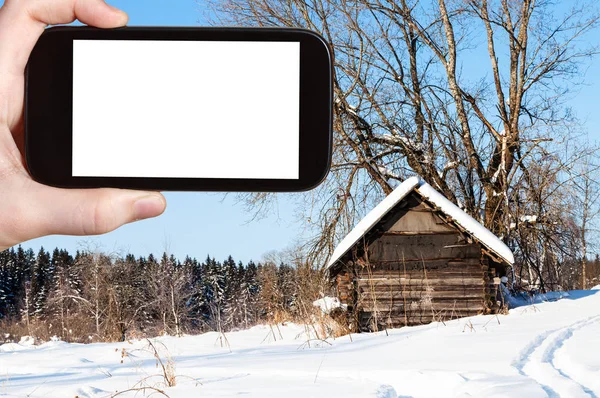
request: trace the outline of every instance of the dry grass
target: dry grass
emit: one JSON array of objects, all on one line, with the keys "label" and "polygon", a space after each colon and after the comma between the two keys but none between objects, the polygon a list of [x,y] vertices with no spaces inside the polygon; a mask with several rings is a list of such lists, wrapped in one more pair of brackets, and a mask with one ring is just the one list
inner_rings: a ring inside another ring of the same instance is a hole
[{"label": "dry grass", "polygon": [[145,349],[129,351],[123,347],[121,350],[121,364],[127,359],[134,361],[135,356],[132,352],[139,351],[149,353],[154,357],[158,373],[147,375],[130,388],[111,395],[112,398],[130,392],[141,393],[145,396],[146,394],[151,395],[158,394],[165,397],[169,397],[166,390],[176,386],[179,378],[186,378],[195,382],[197,386],[202,384],[196,379],[186,376],[176,374],[176,363],[166,347],[163,343],[146,339],[147,344]]},{"label": "dry grass", "polygon": [[163,383],[168,387],[172,387],[176,386],[177,382],[177,378],[175,371],[176,367],[173,359],[170,355],[166,347],[163,343],[159,343],[166,352],[165,359],[161,358],[159,351],[154,343],[149,339],[147,339],[148,346],[151,352],[156,360],[157,368],[159,368]]}]

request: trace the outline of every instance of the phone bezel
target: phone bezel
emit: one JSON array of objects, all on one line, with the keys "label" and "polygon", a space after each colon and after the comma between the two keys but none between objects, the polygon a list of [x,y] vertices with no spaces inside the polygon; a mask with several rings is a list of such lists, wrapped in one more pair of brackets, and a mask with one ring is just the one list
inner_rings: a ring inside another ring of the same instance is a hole
[{"label": "phone bezel", "polygon": [[[114,29],[99,29],[85,26],[81,27],[55,27],[46,29],[33,50],[26,70],[25,119],[25,147],[27,167],[32,177],[40,183],[63,188],[91,188],[106,187],[174,191],[241,191],[292,192],[309,190],[321,183],[328,173],[331,161],[332,131],[332,59],[328,44],[317,34],[308,30],[289,28],[208,28],[127,27]],[[270,179],[173,178],[103,177],[72,177],[73,40],[246,41],[291,41],[300,43],[300,178],[296,180]]]}]

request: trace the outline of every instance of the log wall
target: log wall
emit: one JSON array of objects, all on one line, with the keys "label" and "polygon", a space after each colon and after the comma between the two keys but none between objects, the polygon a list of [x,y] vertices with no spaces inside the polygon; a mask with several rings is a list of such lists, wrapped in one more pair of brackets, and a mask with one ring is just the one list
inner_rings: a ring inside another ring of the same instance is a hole
[{"label": "log wall", "polygon": [[348,305],[354,316],[355,329],[365,331],[379,330],[386,328],[407,326],[447,320],[476,315],[484,312],[489,308],[493,293],[490,284],[489,270],[479,259],[451,260],[398,263],[378,263],[368,266],[355,264],[352,270],[338,275],[338,291],[341,301]]}]

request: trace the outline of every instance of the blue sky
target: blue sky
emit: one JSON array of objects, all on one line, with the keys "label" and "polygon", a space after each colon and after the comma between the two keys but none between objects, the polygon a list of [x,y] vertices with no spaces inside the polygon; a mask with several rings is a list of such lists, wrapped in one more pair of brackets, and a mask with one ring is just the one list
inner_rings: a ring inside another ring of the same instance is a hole
[{"label": "blue sky", "polygon": [[[221,260],[230,254],[241,261],[258,260],[268,251],[283,249],[292,243],[297,234],[298,226],[294,224],[293,207],[290,200],[284,199],[279,200],[278,215],[250,223],[251,215],[230,196],[212,193],[166,193],[168,207],[164,215],[156,219],[139,222],[100,237],[91,238],[52,236],[26,242],[23,246],[38,249],[41,244],[48,249],[56,246],[75,250],[87,241],[93,241],[106,251],[128,251],[138,255],[162,252],[165,248],[181,258],[187,254],[203,259],[208,253]],[[202,24],[205,8],[195,0],[111,0],[110,4],[125,10],[130,15],[130,25],[177,25],[190,26]],[[586,75],[587,85],[578,88],[570,104],[585,123],[591,140],[600,140],[600,113],[597,108],[600,101],[600,58],[596,57],[589,65]],[[600,32],[596,32],[590,39],[600,45]]]}]

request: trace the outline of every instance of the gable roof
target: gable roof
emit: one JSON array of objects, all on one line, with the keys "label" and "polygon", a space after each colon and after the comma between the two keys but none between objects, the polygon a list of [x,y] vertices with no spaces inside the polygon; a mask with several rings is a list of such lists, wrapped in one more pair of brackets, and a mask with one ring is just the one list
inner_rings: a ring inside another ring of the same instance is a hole
[{"label": "gable roof", "polygon": [[336,248],[327,266],[328,269],[339,260],[365,235],[393,208],[413,190],[420,194],[424,199],[432,204],[440,211],[449,217],[462,229],[469,234],[490,251],[511,265],[515,263],[512,251],[496,236],[477,221],[454,204],[419,177],[415,176],[407,179],[401,184],[378,205],[366,215],[340,243]]}]

